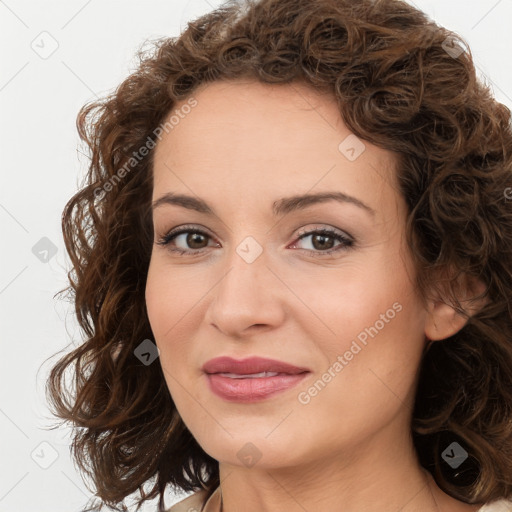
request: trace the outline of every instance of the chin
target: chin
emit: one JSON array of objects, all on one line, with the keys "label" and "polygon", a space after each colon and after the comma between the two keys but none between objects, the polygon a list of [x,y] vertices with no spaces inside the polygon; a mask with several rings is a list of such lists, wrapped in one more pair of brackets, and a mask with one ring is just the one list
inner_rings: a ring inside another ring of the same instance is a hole
[{"label": "chin", "polygon": [[201,439],[197,440],[205,452],[221,463],[238,466],[244,466],[248,468],[256,467],[262,469],[273,469],[298,465],[305,457],[297,452],[297,442],[303,445],[304,439],[296,440],[284,430],[279,433],[272,431],[278,423],[273,423],[272,427],[267,426],[254,429],[241,428],[238,432],[226,427],[230,435],[221,428],[216,437],[210,437],[203,443]]}]

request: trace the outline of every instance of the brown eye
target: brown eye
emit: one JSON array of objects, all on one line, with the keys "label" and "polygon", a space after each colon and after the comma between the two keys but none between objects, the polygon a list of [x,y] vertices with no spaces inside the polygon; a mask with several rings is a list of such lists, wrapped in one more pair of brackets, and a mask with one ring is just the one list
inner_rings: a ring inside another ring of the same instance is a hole
[{"label": "brown eye", "polygon": [[332,229],[324,229],[314,230],[304,233],[299,236],[298,241],[294,243],[294,247],[299,241],[302,242],[309,238],[310,240],[309,247],[304,247],[304,243],[302,249],[315,256],[326,256],[338,251],[351,248],[354,244],[354,239],[342,232],[336,231]]},{"label": "brown eye", "polygon": [[210,235],[203,231],[196,228],[192,229],[193,228],[185,226],[179,229],[168,233],[160,239],[157,243],[163,246],[168,246],[169,250],[182,255],[189,254],[200,253],[207,248],[209,239],[211,239]]},{"label": "brown eye", "polygon": [[312,234],[312,244],[315,249],[319,250],[332,248],[335,241],[333,236],[322,234]]},{"label": "brown eye", "polygon": [[199,249],[204,247],[200,245],[206,241],[206,246],[207,244],[207,237],[204,235],[200,233],[196,232],[190,232],[187,234],[186,232],[185,242],[188,247],[194,249]]}]

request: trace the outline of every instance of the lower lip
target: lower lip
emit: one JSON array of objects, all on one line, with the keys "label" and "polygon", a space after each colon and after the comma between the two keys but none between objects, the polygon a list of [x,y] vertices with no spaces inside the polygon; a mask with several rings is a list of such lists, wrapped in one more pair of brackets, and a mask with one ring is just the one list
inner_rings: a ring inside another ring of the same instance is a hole
[{"label": "lower lip", "polygon": [[263,400],[291,388],[304,379],[309,372],[305,372],[300,374],[286,374],[269,377],[255,378],[231,378],[223,376],[219,374],[207,374],[210,388],[214,394],[228,401],[237,402],[249,403]]}]

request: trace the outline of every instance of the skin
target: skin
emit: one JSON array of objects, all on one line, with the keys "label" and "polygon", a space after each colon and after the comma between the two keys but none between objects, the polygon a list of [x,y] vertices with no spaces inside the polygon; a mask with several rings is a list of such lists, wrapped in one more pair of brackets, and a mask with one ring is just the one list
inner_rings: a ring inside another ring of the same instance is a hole
[{"label": "skin", "polygon": [[[334,99],[300,84],[271,85],[245,80],[215,82],[194,92],[197,105],[158,142],[155,152],[153,201],[170,192],[186,194],[206,200],[216,215],[208,215],[173,204],[162,204],[152,212],[156,243],[172,229],[189,223],[207,232],[209,237],[189,240],[183,234],[166,246],[154,243],[146,286],[147,309],[168,388],[182,419],[205,452],[219,461],[224,512],[300,512],[318,510],[326,512],[384,512],[477,511],[479,506],[462,503],[444,493],[418,463],[410,434],[410,421],[419,365],[426,338],[443,339],[460,329],[465,321],[440,300],[423,301],[414,285],[414,270],[405,240],[406,206],[396,184],[394,154],[364,141],[364,151],[352,162],[337,147],[350,133],[339,115]],[[228,402],[211,393],[201,366],[211,358],[226,355],[241,359],[255,354],[310,368],[311,373],[296,387],[259,402],[248,404]],[[271,203],[293,194],[340,191],[358,199],[374,210],[373,214],[353,203],[330,200],[275,218]],[[402,307],[349,362],[344,356],[355,339],[397,303]],[[307,391],[342,355],[347,364],[307,404],[299,402],[298,393]],[[299,240],[301,232],[326,228],[350,235],[355,242],[349,248],[335,239],[309,235]],[[235,251],[247,236],[253,237],[264,251],[250,264]],[[262,457],[250,468],[236,454],[250,442]],[[171,252],[171,247],[191,251],[184,256]],[[321,255],[331,248],[341,250]]]}]

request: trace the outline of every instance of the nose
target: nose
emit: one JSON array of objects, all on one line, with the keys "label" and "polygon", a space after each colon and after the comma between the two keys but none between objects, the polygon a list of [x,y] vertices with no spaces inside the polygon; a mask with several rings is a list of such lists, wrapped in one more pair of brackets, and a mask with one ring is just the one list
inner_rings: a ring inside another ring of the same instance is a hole
[{"label": "nose", "polygon": [[223,276],[211,292],[211,301],[206,313],[207,323],[214,326],[226,336],[232,338],[243,338],[253,334],[257,330],[269,330],[277,327],[284,321],[285,309],[282,302],[285,295],[284,286],[269,267],[269,261],[265,250],[253,261],[242,253],[238,253],[234,247],[232,253],[223,263],[224,267]]}]

